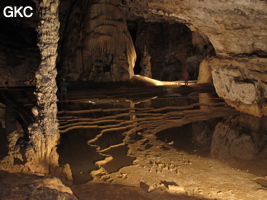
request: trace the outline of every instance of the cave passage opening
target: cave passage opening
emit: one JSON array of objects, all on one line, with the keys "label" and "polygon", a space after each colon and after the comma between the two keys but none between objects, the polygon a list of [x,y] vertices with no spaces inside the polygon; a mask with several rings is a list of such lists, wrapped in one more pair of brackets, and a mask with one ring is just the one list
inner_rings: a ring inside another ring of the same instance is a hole
[{"label": "cave passage opening", "polygon": [[134,69],[135,74],[141,75],[161,81],[179,81],[183,80],[183,73],[186,68],[189,73],[191,80],[197,80],[199,73],[199,67],[202,60],[209,54],[215,54],[214,48],[207,37],[197,32],[192,31],[184,24],[176,22],[165,21],[151,22],[147,22],[143,19],[139,19],[135,21],[127,21],[127,25],[136,50],[137,57]]}]

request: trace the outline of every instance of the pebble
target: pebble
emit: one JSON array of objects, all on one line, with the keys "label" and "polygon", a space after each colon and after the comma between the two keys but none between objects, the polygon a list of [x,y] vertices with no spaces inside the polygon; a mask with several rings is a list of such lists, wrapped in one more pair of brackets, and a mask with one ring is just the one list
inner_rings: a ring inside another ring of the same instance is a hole
[{"label": "pebble", "polygon": [[168,184],[168,188],[169,190],[181,193],[184,193],[185,192],[184,187],[181,186],[169,185]]}]

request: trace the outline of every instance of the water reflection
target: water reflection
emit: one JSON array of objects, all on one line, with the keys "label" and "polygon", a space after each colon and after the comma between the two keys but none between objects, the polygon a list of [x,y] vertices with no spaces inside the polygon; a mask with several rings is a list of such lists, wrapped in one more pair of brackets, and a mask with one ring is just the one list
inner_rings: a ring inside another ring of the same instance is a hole
[{"label": "water reflection", "polygon": [[[132,154],[129,144],[137,143],[146,137],[154,135],[157,139],[166,143],[160,149],[167,150],[172,148],[201,156],[211,157],[227,162],[233,166],[242,169],[249,170],[258,175],[266,175],[267,171],[264,167],[267,159],[267,127],[266,118],[255,118],[251,116],[241,114],[226,105],[214,92],[204,93],[193,92],[188,94],[181,94],[173,88],[169,89],[157,87],[159,88],[133,88],[127,89],[88,91],[74,92],[68,95],[70,100],[65,108],[59,112],[60,128],[62,135],[59,150],[61,165],[69,164],[73,175],[74,183],[78,184],[92,179],[92,174],[107,174],[115,172],[125,166],[132,165],[135,158]],[[153,146],[143,141],[144,149],[140,147],[138,151],[149,149]],[[82,93],[87,94],[84,98]]]},{"label": "water reflection", "polygon": [[241,114],[235,117],[226,118],[218,123],[213,134],[211,146],[211,157],[226,161],[233,166],[241,169],[248,170],[253,173],[259,176],[263,176],[267,175],[266,165],[267,163],[267,117],[258,118],[245,114]]},{"label": "water reflection", "polygon": [[70,167],[71,173],[74,184],[81,184],[86,182],[92,180],[91,171],[99,168],[94,163],[105,158],[103,156],[96,152],[95,148],[88,145],[86,142],[91,139],[97,134],[99,130],[95,129],[88,129],[90,130],[82,129],[75,129],[77,130],[72,130],[65,134],[61,136],[60,145],[58,149],[60,156],[59,160],[63,168],[67,163]]},{"label": "water reflection", "polygon": [[116,146],[103,150],[105,151],[101,151],[101,153],[112,157],[112,158],[109,162],[101,164],[99,165],[104,168],[104,170],[108,173],[112,173],[116,172],[121,168],[125,166],[131,165],[135,159],[135,157],[132,157],[127,155],[128,149],[127,145],[123,144],[121,145]]},{"label": "water reflection", "polygon": [[195,122],[178,127],[167,129],[156,134],[157,138],[160,140],[170,144],[179,151],[184,151],[189,153],[207,157],[210,156],[211,148],[212,136],[216,125],[220,119],[221,118],[216,118],[209,120],[205,121]]}]

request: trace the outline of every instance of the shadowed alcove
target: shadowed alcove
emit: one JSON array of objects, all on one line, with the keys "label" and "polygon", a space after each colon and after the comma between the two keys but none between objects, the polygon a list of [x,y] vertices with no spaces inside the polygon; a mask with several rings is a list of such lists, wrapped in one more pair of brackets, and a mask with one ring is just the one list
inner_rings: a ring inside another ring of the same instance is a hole
[{"label": "shadowed alcove", "polygon": [[173,22],[165,20],[161,20],[152,22],[147,22],[143,19],[139,19],[135,21],[128,21],[128,28],[133,40],[137,54],[137,58],[135,66],[135,74],[139,74],[145,76],[162,81],[172,81],[183,80],[183,72],[185,68],[189,71],[191,79],[197,80],[199,72],[199,66],[202,60],[208,55],[214,55],[214,50],[212,45],[209,41],[208,38],[196,32],[192,32],[186,25],[177,22]]}]

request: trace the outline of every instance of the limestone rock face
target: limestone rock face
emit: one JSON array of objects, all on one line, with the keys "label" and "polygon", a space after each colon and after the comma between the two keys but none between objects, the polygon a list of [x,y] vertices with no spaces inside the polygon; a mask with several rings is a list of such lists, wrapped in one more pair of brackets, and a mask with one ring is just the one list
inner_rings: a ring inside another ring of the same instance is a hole
[{"label": "limestone rock face", "polygon": [[214,85],[216,89],[217,94],[227,100],[228,103],[233,106],[238,110],[258,116],[267,115],[266,104],[265,100],[267,97],[267,86],[265,82],[267,75],[266,73],[267,59],[263,58],[253,57],[247,58],[246,56],[241,58],[215,58],[211,59],[209,64],[212,69],[212,74]]},{"label": "limestone rock face", "polygon": [[128,31],[124,14],[121,10],[121,1],[117,0],[84,1],[80,0],[74,2],[73,6],[69,7],[66,12],[69,12],[68,17],[66,19],[66,25],[63,32],[64,36],[62,40],[62,53],[60,63],[60,72],[61,76],[66,76],[76,80],[88,81],[88,80],[105,82],[108,81],[125,81],[130,79],[134,75],[133,70],[135,63],[136,55],[132,39]]}]

